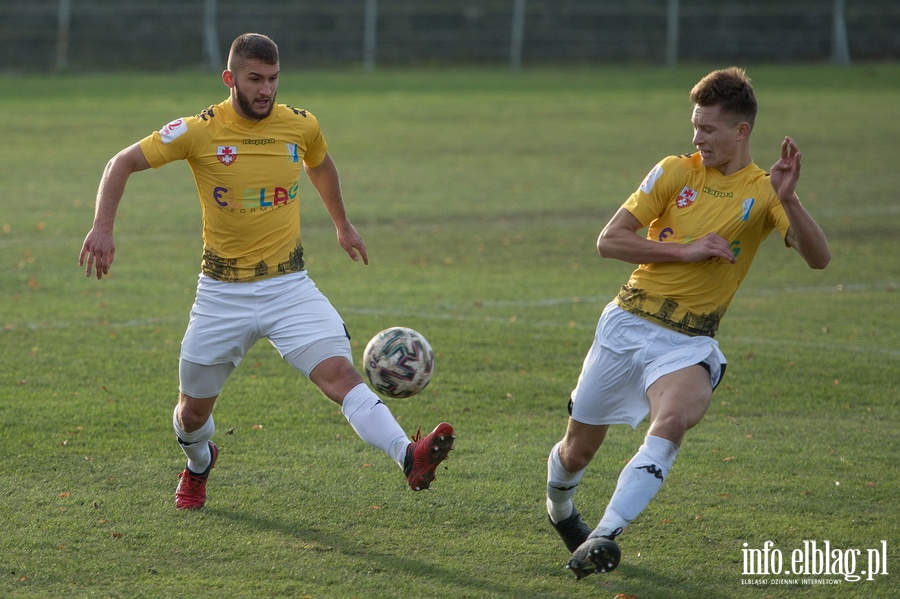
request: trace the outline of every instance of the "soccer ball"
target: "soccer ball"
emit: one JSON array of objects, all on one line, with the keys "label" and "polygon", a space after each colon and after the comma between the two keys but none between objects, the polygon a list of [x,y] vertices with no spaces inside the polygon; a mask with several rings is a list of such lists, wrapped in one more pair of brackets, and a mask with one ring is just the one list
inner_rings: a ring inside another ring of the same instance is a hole
[{"label": "soccer ball", "polygon": [[363,364],[366,375],[370,383],[378,393],[391,398],[403,398],[410,397],[422,391],[430,382],[434,369],[434,354],[428,341],[417,331],[404,327],[392,327],[379,332],[368,343],[363,354]]}]

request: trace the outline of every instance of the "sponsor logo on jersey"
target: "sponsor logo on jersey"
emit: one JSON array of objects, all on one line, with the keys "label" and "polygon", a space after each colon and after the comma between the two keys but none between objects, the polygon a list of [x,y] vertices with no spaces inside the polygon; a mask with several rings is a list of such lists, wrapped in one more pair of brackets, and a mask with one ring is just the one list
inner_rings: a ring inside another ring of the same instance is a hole
[{"label": "sponsor logo on jersey", "polygon": [[728,197],[732,197],[734,196],[733,192],[724,192],[713,189],[709,187],[703,187],[703,193],[717,197],[721,198]]},{"label": "sponsor logo on jersey", "polygon": [[676,207],[680,209],[690,207],[694,202],[698,195],[697,191],[685,186],[679,193],[676,199]]},{"label": "sponsor logo on jersey", "polygon": [[299,195],[299,182],[295,181],[289,188],[278,186],[270,188],[249,188],[241,190],[236,190],[223,187],[214,187],[212,197],[219,207],[244,212],[261,212],[274,208],[287,205],[297,199]]},{"label": "sponsor logo on jersey", "polygon": [[264,145],[273,144],[277,141],[273,138],[257,139],[248,138],[242,140],[242,144],[249,145]]},{"label": "sponsor logo on jersey", "polygon": [[163,127],[159,132],[164,144],[168,144],[169,143],[187,131],[187,126],[183,119],[176,119]]},{"label": "sponsor logo on jersey", "polygon": [[291,162],[295,163],[299,162],[299,153],[297,144],[289,143],[287,146],[288,153],[290,157]]},{"label": "sponsor logo on jersey", "polygon": [[237,146],[217,146],[217,158],[219,162],[228,167],[236,161],[237,153]]},{"label": "sponsor logo on jersey", "polygon": [[640,186],[640,190],[645,194],[649,194],[654,186],[655,182],[662,176],[663,172],[661,165],[657,164],[647,175]]}]

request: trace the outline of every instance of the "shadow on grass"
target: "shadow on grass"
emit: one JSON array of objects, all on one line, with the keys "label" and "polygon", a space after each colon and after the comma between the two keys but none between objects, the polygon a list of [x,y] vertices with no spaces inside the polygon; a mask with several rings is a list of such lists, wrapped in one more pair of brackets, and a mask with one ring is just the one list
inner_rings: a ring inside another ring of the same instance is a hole
[{"label": "shadow on grass", "polygon": [[695,599],[705,597],[714,597],[715,593],[710,586],[704,585],[700,586],[684,580],[678,580],[651,570],[643,566],[622,563],[618,567],[613,575],[594,574],[578,582],[578,584],[601,584],[610,591],[626,596],[630,595],[642,599]]},{"label": "shadow on grass", "polygon": [[442,567],[431,561],[421,561],[409,556],[415,552],[382,553],[373,552],[356,541],[348,535],[337,534],[331,531],[323,532],[309,526],[300,526],[294,521],[287,522],[277,519],[224,509],[205,507],[204,511],[209,514],[229,519],[249,528],[270,530],[289,537],[293,537],[302,542],[330,548],[351,557],[362,556],[372,569],[388,572],[402,572],[414,578],[426,578],[437,582],[437,586],[454,585],[458,590],[457,596],[521,596],[522,587],[506,585],[494,580],[461,573],[457,570]]}]

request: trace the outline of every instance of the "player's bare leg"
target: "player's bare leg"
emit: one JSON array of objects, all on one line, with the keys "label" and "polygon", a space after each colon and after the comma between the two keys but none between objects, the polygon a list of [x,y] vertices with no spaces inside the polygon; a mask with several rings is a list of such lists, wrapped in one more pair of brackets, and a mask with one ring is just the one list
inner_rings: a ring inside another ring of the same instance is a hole
[{"label": "player's bare leg", "polygon": [[622,553],[614,540],[646,507],[659,490],[673,465],[686,431],[698,424],[705,414],[711,401],[712,390],[708,372],[703,366],[695,365],[662,377],[649,388],[647,394],[650,405],[650,427],[644,443],[619,476],[616,489],[601,521],[588,538],[572,555],[567,565],[579,579],[595,572],[609,572],[618,565]]}]

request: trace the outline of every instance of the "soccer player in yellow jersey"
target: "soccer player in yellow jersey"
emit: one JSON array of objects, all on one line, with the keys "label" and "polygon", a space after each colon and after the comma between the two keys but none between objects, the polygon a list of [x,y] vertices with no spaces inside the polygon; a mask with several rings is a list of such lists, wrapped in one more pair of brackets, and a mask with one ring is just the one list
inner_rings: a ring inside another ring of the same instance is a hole
[{"label": "soccer player in yellow jersey", "polygon": [[177,509],[198,509],[205,504],[207,478],[218,457],[218,449],[211,439],[214,431],[213,408],[228,376],[255,342],[266,337],[286,361],[309,378],[328,398],[338,404],[352,427],[363,440],[387,453],[403,470],[412,490],[428,489],[438,464],[447,457],[455,438],[452,426],[441,422],[428,436],[409,439],[388,408],[364,382],[353,365],[348,333],[339,315],[305,271],[300,235],[299,186],[304,170],[334,222],[338,242],[353,260],[369,264],[365,244],[345,213],[338,172],[317,121],[311,113],[275,102],[280,68],[277,44],[267,36],[248,32],[234,39],[222,78],[230,97],[192,117],[180,118],[118,153],[108,162],[99,185],[93,226],[84,241],[79,260],[87,275],[107,276],[115,255],[113,224],[127,181],[133,173],[179,160],[187,161],[194,175],[202,212],[203,257],[196,295],[182,344],[179,365],[179,399],[173,415],[173,426],[187,462],[177,487],[175,502]]},{"label": "soccer player in yellow jersey", "polygon": [[[824,269],[831,258],[828,243],[820,227],[801,204],[795,192],[800,172],[801,155],[795,142],[787,136],[781,144],[780,156],[767,176],[751,159],[750,138],[757,110],[756,96],[744,70],[734,67],[708,73],[691,91],[694,154],[666,158],[656,165],[601,232],[597,244],[599,255],[638,265],[623,288],[603,312],[570,402],[570,416],[564,438],[552,448],[548,461],[547,504],[549,519],[572,554],[566,565],[579,579],[594,572],[609,572],[617,566],[621,552],[614,540],[645,508],[668,476],[687,430],[699,423],[710,405],[712,393],[724,374],[726,361],[713,337],[723,315],[747,272],[761,242],[776,228],[787,246],[794,248],[811,268]],[[649,414],[649,428],[643,444],[621,472],[614,493],[598,525],[592,529],[583,522],[572,501],[578,485],[612,424],[627,424],[635,428]]]}]

